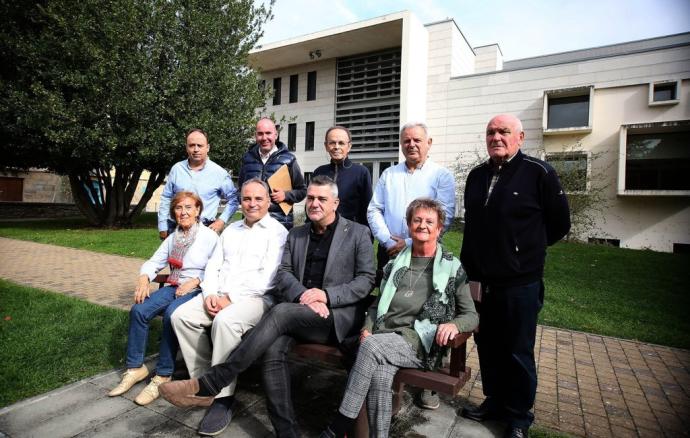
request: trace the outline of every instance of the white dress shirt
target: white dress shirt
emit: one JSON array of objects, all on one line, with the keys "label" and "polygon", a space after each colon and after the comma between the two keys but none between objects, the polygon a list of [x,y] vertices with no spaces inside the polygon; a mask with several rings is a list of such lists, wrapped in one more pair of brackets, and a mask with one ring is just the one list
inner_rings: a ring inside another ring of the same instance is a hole
[{"label": "white dress shirt", "polygon": [[245,297],[262,296],[271,286],[282,257],[283,249],[288,233],[284,226],[267,214],[251,227],[247,226],[244,220],[232,223],[224,230],[220,238],[220,242],[208,263],[204,280],[201,285],[204,298],[215,294],[228,296],[232,302],[239,302]]}]

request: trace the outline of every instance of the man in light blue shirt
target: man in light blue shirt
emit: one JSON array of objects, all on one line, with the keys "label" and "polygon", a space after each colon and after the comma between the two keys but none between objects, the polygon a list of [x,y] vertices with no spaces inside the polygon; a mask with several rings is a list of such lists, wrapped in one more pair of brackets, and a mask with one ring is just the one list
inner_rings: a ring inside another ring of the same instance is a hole
[{"label": "man in light blue shirt", "polygon": [[[403,126],[400,132],[400,145],[405,161],[385,170],[379,179],[367,210],[367,218],[373,235],[378,241],[376,286],[380,285],[384,267],[388,261],[395,258],[399,252],[412,244],[406,220],[406,210],[411,201],[420,197],[428,197],[439,201],[445,210],[446,216],[443,230],[448,230],[455,212],[455,179],[450,171],[428,159],[428,155],[432,142],[426,124],[419,122],[409,122]],[[437,409],[440,404],[438,396],[431,391],[423,391],[417,395],[417,403],[422,407],[428,409]]]},{"label": "man in light blue shirt", "polygon": [[[188,132],[186,138],[186,150],[189,158],[179,162],[174,165],[168,175],[160,201],[158,216],[158,227],[160,238],[165,239],[169,233],[174,230],[175,223],[169,216],[169,209],[170,201],[177,192],[184,191],[191,191],[198,194],[202,200],[204,206],[200,219],[202,223],[219,234],[238,207],[237,192],[228,172],[220,166],[209,159],[208,154],[210,147],[207,134],[201,129],[195,128]],[[227,204],[221,215],[216,218],[221,199],[225,199]]]},{"label": "man in light blue shirt", "polygon": [[367,211],[367,216],[372,233],[379,243],[377,262],[380,271],[389,259],[393,258],[406,246],[410,246],[411,242],[405,216],[406,208],[412,200],[421,197],[429,197],[437,200],[443,205],[446,215],[444,230],[449,228],[455,212],[455,180],[450,171],[427,158],[432,141],[428,134],[428,129],[424,123],[412,122],[404,125],[400,132],[400,144],[405,161],[385,170],[379,179]]}]

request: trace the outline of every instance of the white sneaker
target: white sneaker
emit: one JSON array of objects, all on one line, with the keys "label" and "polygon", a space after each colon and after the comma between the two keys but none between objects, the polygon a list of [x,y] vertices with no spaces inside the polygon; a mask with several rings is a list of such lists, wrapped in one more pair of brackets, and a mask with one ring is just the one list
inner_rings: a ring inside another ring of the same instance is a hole
[{"label": "white sneaker", "polygon": [[121,382],[113,389],[108,393],[109,397],[118,396],[126,392],[134,385],[139,382],[143,380],[149,375],[149,371],[146,366],[147,365],[143,365],[139,368],[126,370],[123,374]]}]

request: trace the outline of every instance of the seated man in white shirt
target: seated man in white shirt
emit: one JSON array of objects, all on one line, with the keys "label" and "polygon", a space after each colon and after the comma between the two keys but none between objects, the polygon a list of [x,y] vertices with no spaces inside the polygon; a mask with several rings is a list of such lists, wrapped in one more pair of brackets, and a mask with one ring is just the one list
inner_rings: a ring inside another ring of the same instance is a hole
[{"label": "seated man in white shirt", "polygon": [[[242,335],[259,321],[269,306],[263,295],[271,286],[282,256],[283,248],[288,232],[280,223],[268,214],[270,202],[269,187],[257,177],[243,183],[241,190],[241,205],[245,218],[228,226],[221,235],[220,242],[207,264],[201,294],[178,308],[172,315],[172,325],[179,341],[181,351],[191,377],[199,377],[213,365],[224,362],[240,342]],[[214,435],[221,432],[229,424],[232,414],[231,409],[236,381],[219,392],[200,425],[199,433],[203,435]],[[206,333],[207,327],[211,327],[211,340]]]}]

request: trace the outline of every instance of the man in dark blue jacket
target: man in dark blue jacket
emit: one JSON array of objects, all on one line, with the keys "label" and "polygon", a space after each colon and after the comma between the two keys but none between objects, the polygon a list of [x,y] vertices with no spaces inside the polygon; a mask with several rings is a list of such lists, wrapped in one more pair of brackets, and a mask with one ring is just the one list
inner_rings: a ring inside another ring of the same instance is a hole
[{"label": "man in dark blue jacket", "polygon": [[285,202],[292,205],[303,200],[306,195],[306,187],[302,173],[295,157],[282,142],[277,142],[277,132],[274,122],[267,118],[262,118],[257,122],[255,134],[256,143],[244,154],[239,175],[238,186],[242,186],[244,182],[252,178],[257,177],[264,181],[268,180],[281,166],[286,165],[290,174],[292,189],[287,191],[271,187],[271,204],[269,208],[269,214],[289,230],[293,227],[293,213],[292,208],[286,215],[279,204]]},{"label": "man in dark blue jacket", "polygon": [[341,216],[364,225],[368,227],[367,214],[367,208],[372,196],[372,183],[371,176],[367,168],[360,164],[349,161],[348,154],[352,146],[350,130],[341,126],[333,126],[326,131],[324,143],[325,148],[331,158],[330,164],[324,165],[315,169],[313,176],[325,175],[337,183],[340,202],[338,206],[338,212]]},{"label": "man in dark blue jacket", "polygon": [[567,200],[555,170],[545,162],[523,154],[519,149],[525,137],[520,120],[512,115],[498,115],[489,122],[486,132],[486,141],[489,160],[473,169],[467,177],[464,199],[465,211],[465,227],[461,255],[461,260],[470,280],[481,282],[481,298],[479,333],[476,337],[485,401],[477,408],[463,408],[462,415],[473,420],[502,419],[508,422],[506,437],[526,437],[534,416],[530,411],[535,401],[537,380],[534,352],[537,318],[544,298],[543,273],[547,246],[553,244],[565,236],[570,228],[569,210]]}]

